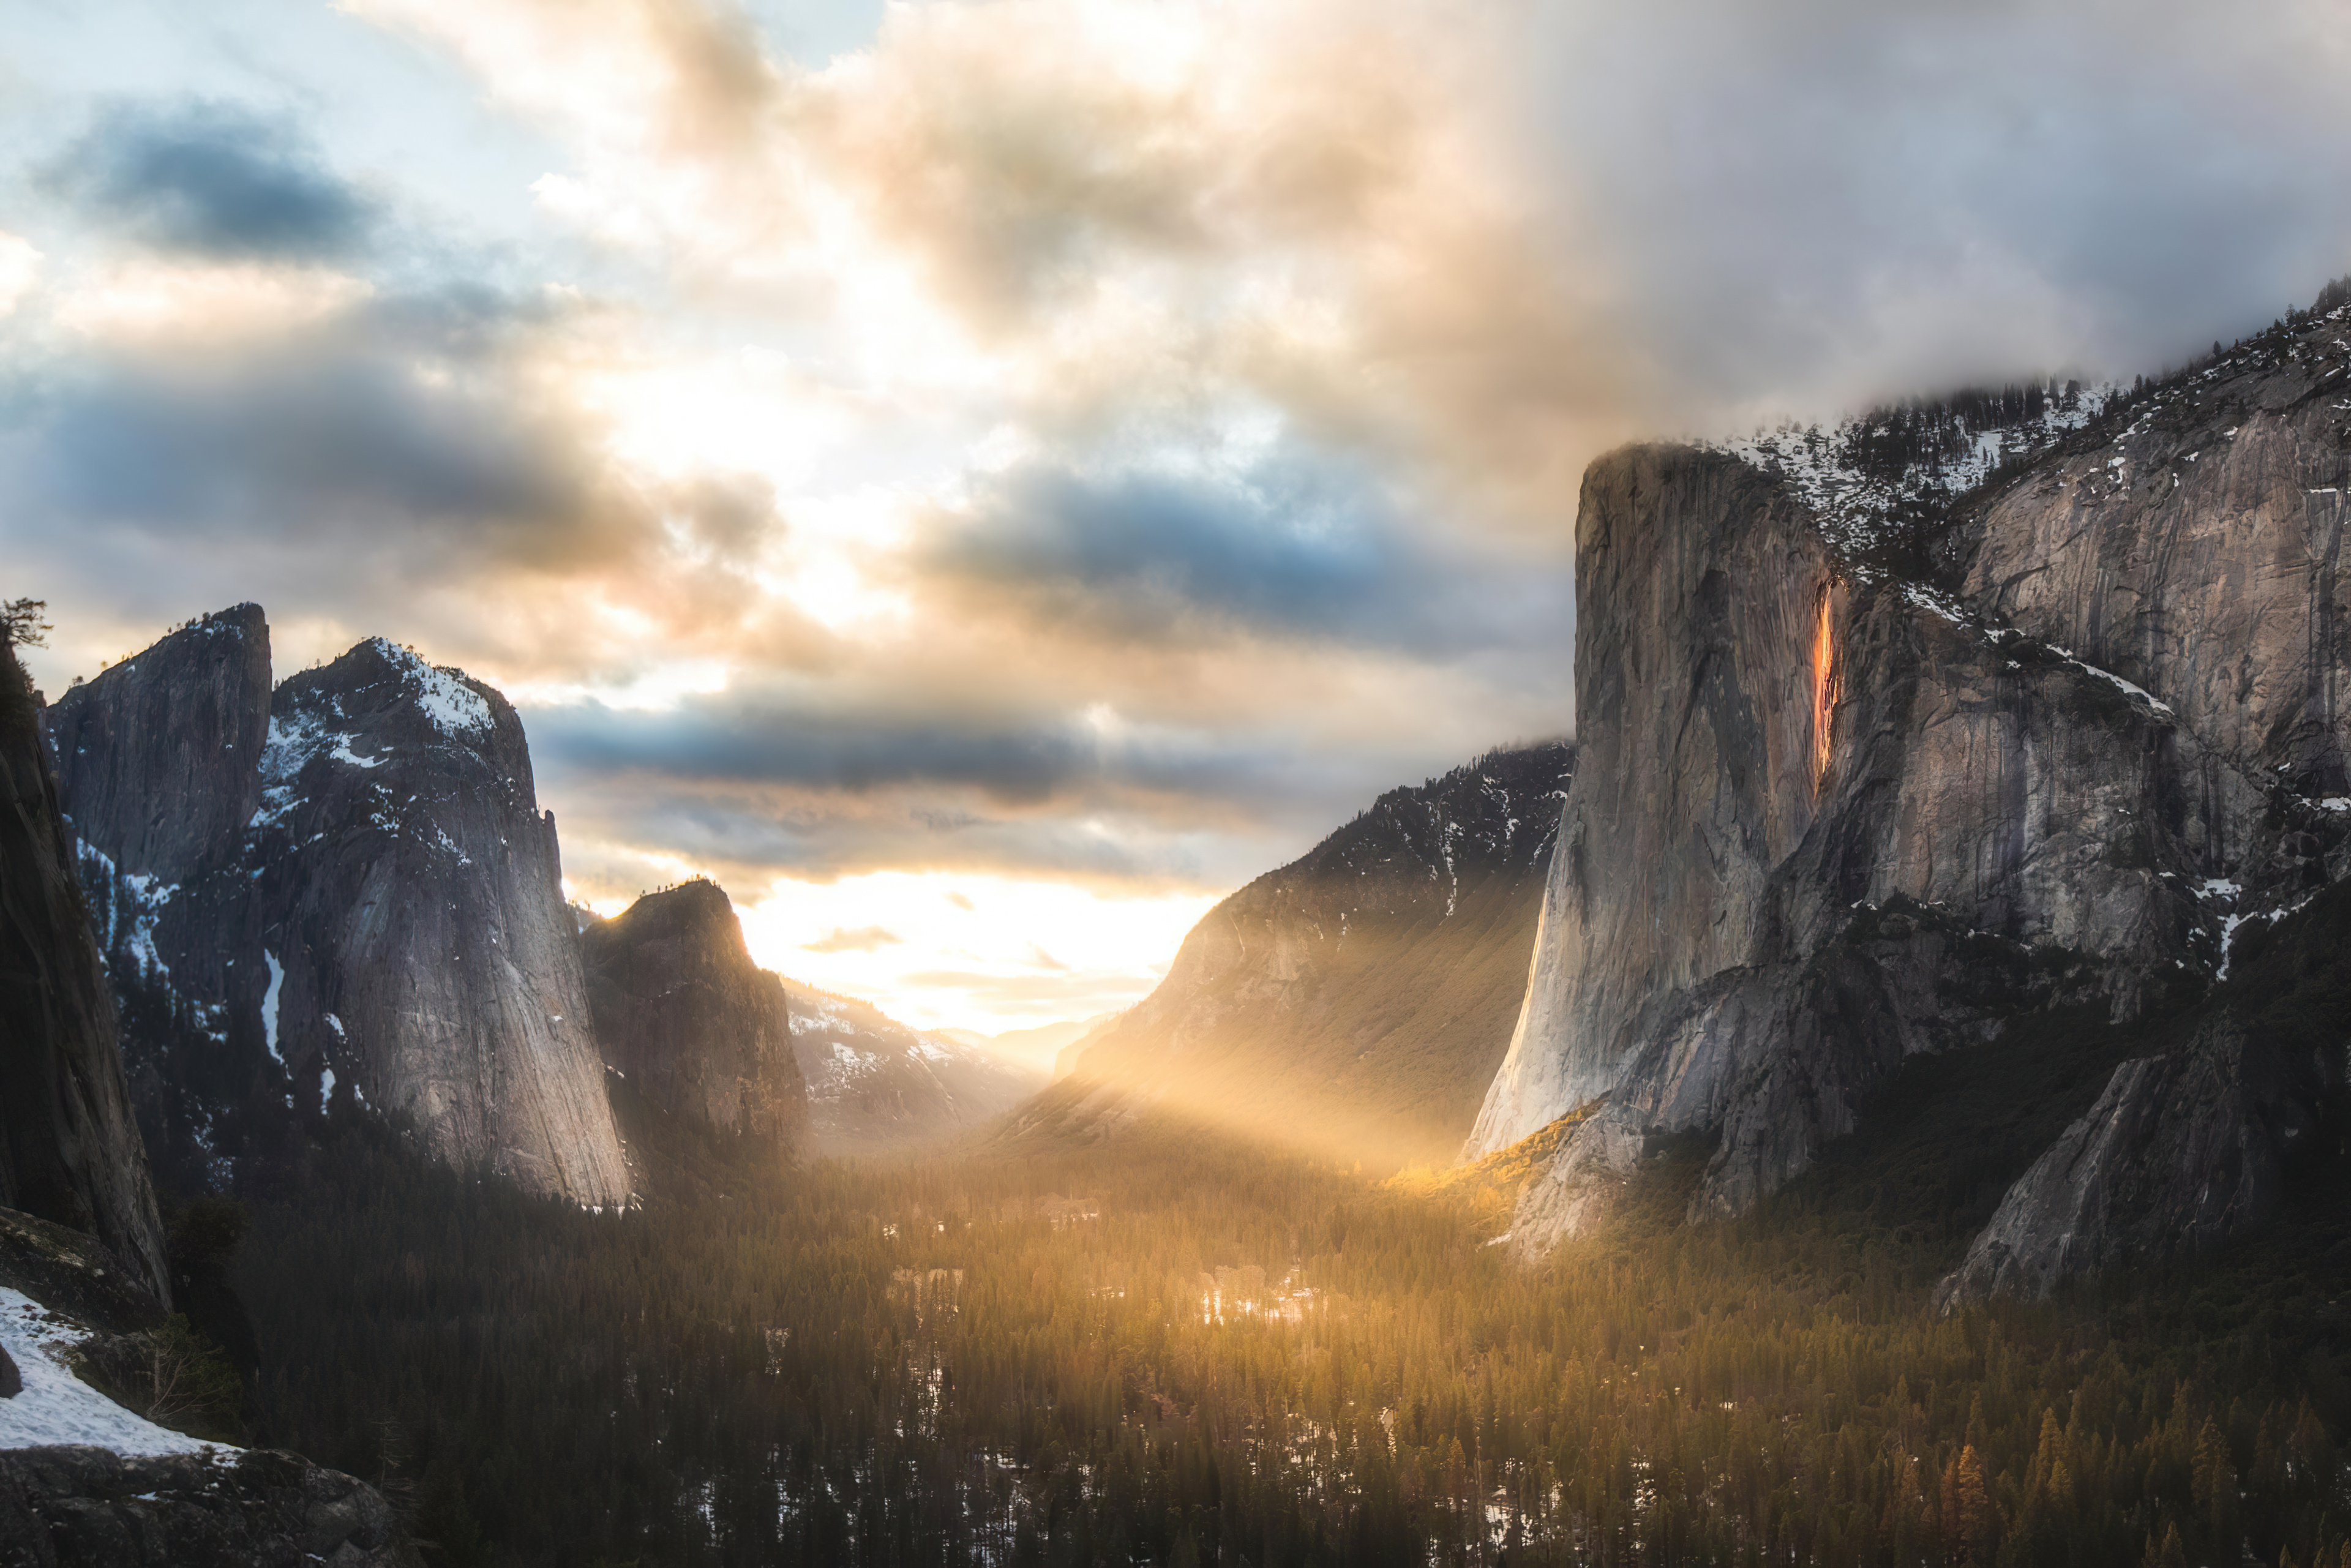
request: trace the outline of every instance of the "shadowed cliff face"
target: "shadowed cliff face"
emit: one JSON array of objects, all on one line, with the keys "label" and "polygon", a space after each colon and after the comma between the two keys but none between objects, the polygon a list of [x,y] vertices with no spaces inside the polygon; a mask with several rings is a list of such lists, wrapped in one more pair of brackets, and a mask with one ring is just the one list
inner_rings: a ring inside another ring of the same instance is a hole
[{"label": "shadowed cliff face", "polygon": [[1338,1157],[1390,1165],[1449,1158],[1505,1049],[1526,966],[1562,795],[1577,763],[1573,748],[1554,745],[1491,755],[1419,788],[1393,790],[1299,861],[1260,878],[1212,910],[1190,933],[1160,988],[1092,1037],[1064,1077],[1019,1114],[1020,1136],[1100,1138],[1154,1105]]},{"label": "shadowed cliff face", "polygon": [[0,640],[0,1204],[94,1235],[114,1250],[142,1287],[165,1301],[171,1293],[161,1226],[140,1134],[133,1118],[117,1040],[116,1015],[75,873],[72,848],[40,736],[35,696],[12,649]]},{"label": "shadowed cliff face", "polygon": [[[1580,774],[1566,806],[1532,973],[1510,1055],[1489,1092],[1468,1153],[1499,1149],[1580,1105],[1604,1101],[1525,1196],[1512,1234],[1532,1254],[1590,1224],[1649,1137],[1697,1131],[1719,1140],[1692,1214],[1736,1212],[1802,1169],[1908,1053],[1967,1047],[2038,1009],[2095,1002],[2116,1030],[2149,1030],[2225,977],[2241,928],[2273,919],[2351,868],[2345,768],[2338,503],[2351,418],[2328,393],[2351,368],[2345,319],[2282,331],[2038,447],[1954,507],[1913,559],[1942,565],[1936,580],[1904,580],[1852,518],[1824,519],[1790,477],[1699,451],[1639,448],[1603,459],[1587,478],[1579,539]],[[2011,1195],[1996,1264],[1973,1258],[1957,1289],[2031,1288],[2116,1260],[2156,1235],[2210,1239],[2258,1221],[2275,1183],[2220,1174],[2279,1166],[2285,1127],[2314,1123],[2328,1075],[2261,1068],[2241,1029],[2220,1018],[2117,1077],[2106,1104]],[[2062,1249],[2082,1191],[2128,1195]],[[2239,1195],[2182,1230],[2184,1195],[2211,1189]],[[2240,1116],[2254,1079],[2283,1085],[2261,1103],[2301,1109]]]},{"label": "shadowed cliff face", "polygon": [[666,1111],[700,1121],[712,1130],[768,1140],[787,1148],[807,1129],[806,1089],[792,1050],[789,1007],[781,980],[752,962],[729,899],[715,883],[695,882],[643,897],[619,916],[589,925],[580,937],[588,989],[602,1059]]},{"label": "shadowed cliff face", "polygon": [[[131,1042],[135,1084],[159,1146],[193,1177],[219,1177],[236,1144],[269,1118],[368,1110],[408,1113],[441,1156],[584,1202],[620,1201],[629,1187],[598,1064],[551,819],[538,813],[520,720],[496,692],[379,639],[269,691],[259,617],[235,612],[183,631],[76,691],[51,713],[49,731],[92,791],[67,797]],[[264,743],[215,767],[180,767],[183,735],[250,737],[258,712]],[[157,819],[214,824],[210,840],[152,831]],[[148,715],[176,716],[178,729],[141,727]],[[144,855],[152,871],[128,870],[122,857]],[[108,785],[140,780],[144,796]]]}]

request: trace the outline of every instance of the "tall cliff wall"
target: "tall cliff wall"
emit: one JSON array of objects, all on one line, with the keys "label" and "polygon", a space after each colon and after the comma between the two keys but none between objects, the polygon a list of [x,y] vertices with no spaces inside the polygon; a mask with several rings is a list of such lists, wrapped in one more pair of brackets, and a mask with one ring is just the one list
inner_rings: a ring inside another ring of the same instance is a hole
[{"label": "tall cliff wall", "polygon": [[1814,812],[1813,649],[1823,604],[1834,590],[1830,556],[1799,502],[1744,463],[1665,447],[1639,447],[1594,465],[1585,477],[1579,516],[1577,696],[1580,764],[1562,812],[1521,1015],[1468,1141],[1473,1157],[1509,1145],[1614,1085],[1652,1000],[1753,958],[1768,908],[1767,880],[1808,827]]},{"label": "tall cliff wall", "polygon": [[[1495,1151],[1588,1102],[1604,1102],[1523,1197],[1513,1239],[1537,1253],[1589,1223],[1652,1135],[1699,1131],[1719,1140],[1692,1212],[1735,1212],[1802,1169],[1908,1053],[1963,1047],[2053,1004],[2095,1002],[2116,1030],[2193,1007],[2229,970],[2231,942],[2351,870],[2339,683],[2346,662],[2338,516],[2351,421],[2328,392],[2351,368],[2341,320],[2302,321],[2037,443],[1906,539],[1891,539],[1795,470],[1692,449],[1636,449],[1604,459],[1587,478],[1579,532],[1578,682],[1583,768],[1568,799],[1521,1020],[1467,1152]],[[2160,1137],[2070,1133],[2072,1153],[2026,1175],[2000,1221],[2002,1264],[1973,1260],[1954,1289],[2032,1288],[2115,1260],[2163,1228],[2179,1195],[2257,1157],[2216,1151],[2286,1136],[2342,1074],[2257,1069],[2225,1019],[2117,1076],[2101,1116],[2142,1115],[2184,1084],[2280,1081],[2302,1110],[2220,1124],[2197,1109]],[[2131,1194],[2077,1246],[2050,1251],[2072,1190]],[[2206,1239],[2258,1220],[2268,1188],[2253,1181],[2245,1200],[2190,1228]],[[1810,658],[1798,606],[1819,615]]]},{"label": "tall cliff wall", "polygon": [[727,894],[714,883],[697,881],[643,896],[620,915],[588,926],[579,939],[601,1058],[664,1109],[719,1131],[790,1146],[805,1133],[809,1118],[806,1089],[793,1049],[789,1006],[780,978],[753,963]]},{"label": "tall cliff wall", "polygon": [[[138,1087],[159,1140],[178,1162],[202,1173],[249,1121],[237,1107],[264,1102],[321,1115],[337,1104],[412,1113],[429,1146],[444,1157],[588,1203],[622,1200],[629,1186],[594,1048],[552,820],[538,812],[521,722],[496,691],[378,639],[269,690],[265,625],[249,608],[188,627],[70,694],[47,718],[53,745],[76,758],[66,804],[83,851],[82,869],[132,1031]],[[206,824],[206,834],[156,831],[156,822]]]},{"label": "tall cliff wall", "polygon": [[0,1204],[94,1235],[113,1249],[144,1288],[164,1301],[171,1297],[162,1228],[119,1051],[115,1013],[77,878],[71,843],[40,736],[35,694],[11,647],[0,639]]}]

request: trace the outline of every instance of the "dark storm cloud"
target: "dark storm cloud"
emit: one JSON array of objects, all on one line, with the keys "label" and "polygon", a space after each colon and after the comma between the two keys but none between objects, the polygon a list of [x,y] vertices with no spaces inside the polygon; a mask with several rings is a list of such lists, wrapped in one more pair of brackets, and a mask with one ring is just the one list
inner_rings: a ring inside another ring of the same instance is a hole
[{"label": "dark storm cloud", "polygon": [[1547,572],[1470,552],[1461,541],[1402,519],[1357,467],[1285,455],[1238,476],[1171,475],[1131,470],[1099,477],[1060,466],[1032,465],[998,479],[967,514],[946,524],[915,567],[948,591],[981,601],[1017,602],[1037,622],[1077,626],[1111,639],[1152,642],[1194,639],[1234,631],[1440,655],[1527,640],[1568,613],[1564,561]]},{"label": "dark storm cloud", "polygon": [[530,394],[499,346],[527,322],[486,295],[456,294],[404,298],[275,345],[193,358],[112,359],[73,367],[50,380],[31,406],[32,457],[20,471],[18,504],[70,527],[179,538],[214,537],[246,549],[270,549],[296,538],[377,559],[397,555],[402,580],[486,559],[529,565],[594,555],[600,543],[599,464],[584,434]]},{"label": "dark storm cloud", "polygon": [[96,217],[158,247],[218,258],[307,260],[345,257],[362,248],[379,219],[375,203],[325,167],[301,133],[287,123],[227,104],[193,101],[167,105],[123,105],[109,110],[57,159],[49,172],[51,185]]},{"label": "dark storm cloud", "polygon": [[1697,420],[1742,399],[1860,402],[2001,373],[2077,368],[2129,377],[2259,326],[2351,265],[2351,123],[2326,62],[2340,17],[2297,5],[2227,10],[2172,4],[1884,5],[1823,0],[1762,7],[1728,0],[1685,0],[1660,7],[1576,9],[1542,57],[1550,156],[1583,199],[1573,245],[1616,276],[1623,321]]},{"label": "dark storm cloud", "polygon": [[531,716],[533,751],[554,765],[584,772],[629,771],[860,794],[912,783],[967,786],[1000,803],[1022,804],[1044,801],[1095,769],[1094,750],[1077,731],[1010,717],[999,727],[977,727],[950,713],[904,716],[832,711],[774,694],[729,694],[688,699],[674,711],[621,712],[590,704],[549,708]]},{"label": "dark storm cloud", "polygon": [[1084,723],[1010,711],[986,724],[946,700],[932,713],[830,712],[789,692],[690,696],[674,712],[622,712],[590,703],[534,708],[525,716],[541,789],[569,800],[598,833],[750,876],[785,872],[824,876],[903,864],[1225,883],[1264,869],[1268,841],[1309,841],[1370,799],[1366,778],[1384,786],[1458,759],[1338,752],[1293,737],[1217,731],[1129,733],[1108,744]]}]

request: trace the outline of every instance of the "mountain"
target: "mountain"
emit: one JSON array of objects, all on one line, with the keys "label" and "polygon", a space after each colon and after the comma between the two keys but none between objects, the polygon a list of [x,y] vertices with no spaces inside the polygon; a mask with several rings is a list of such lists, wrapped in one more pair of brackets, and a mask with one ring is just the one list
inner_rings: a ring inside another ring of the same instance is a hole
[{"label": "mountain", "polygon": [[61,815],[57,787],[40,737],[38,699],[5,637],[0,637],[0,1204],[91,1234],[112,1249],[140,1285],[162,1301],[171,1297],[162,1224],[119,1051],[116,1013],[76,874],[71,839]]},{"label": "mountain", "polygon": [[937,1039],[971,1047],[1026,1070],[1059,1075],[1058,1062],[1072,1045],[1092,1034],[1116,1016],[1115,1012],[1100,1014],[1085,1019],[1061,1022],[1003,1031],[991,1035],[967,1030],[946,1029],[931,1031]]},{"label": "mountain", "polygon": [[156,1158],[192,1186],[219,1183],[232,1155],[308,1118],[367,1111],[404,1113],[438,1156],[587,1204],[622,1201],[629,1186],[597,1060],[552,817],[538,812],[521,721],[496,690],[378,638],[271,688],[266,621],[249,604],[194,622],[70,692],[46,713],[46,727],[124,1025],[134,1092]]},{"label": "mountain", "polygon": [[730,901],[715,882],[696,880],[643,896],[620,915],[587,925],[579,936],[588,997],[601,1060],[668,1113],[692,1119],[711,1132],[757,1139],[788,1150],[804,1134],[809,1115],[805,1084],[792,1046],[789,1009],[781,980],[752,962]]},{"label": "mountain", "polygon": [[1188,935],[1165,978],[1151,996],[1110,1023],[1018,1121],[1023,1135],[1093,1138],[1155,1105],[1345,1157],[1388,1165],[1446,1160],[1457,1150],[1504,1050],[1520,995],[1562,793],[1578,764],[1574,747],[1553,744],[1491,754],[1420,787],[1393,789],[1299,860],[1259,878],[1214,908]]},{"label": "mountain", "polygon": [[792,1044],[806,1082],[811,1136],[817,1153],[832,1155],[904,1152],[969,1133],[1015,1105],[1043,1084],[1044,1073],[1014,1066],[985,1050],[935,1034],[920,1033],[891,1019],[868,1003],[788,982]]},{"label": "mountain", "polygon": [[[1516,1207],[1513,1243],[1532,1255],[1586,1228],[1661,1135],[1697,1134],[1712,1144],[1691,1217],[1743,1211],[1850,1131],[1908,1057],[1975,1050],[2035,1029],[2073,1061],[2070,1127],[2054,1148],[2025,1151],[2008,1198],[1949,1291],[2043,1292],[2064,1278],[2233,1236],[2273,1209],[2282,1174],[2333,1120],[2345,1081],[2340,1040],[2262,1032],[2264,1009],[2324,1009],[2325,889],[2351,868],[2351,713],[2337,699],[2351,656],[2342,559],[2351,315],[2336,290],[2328,305],[2153,385],[1916,407],[1826,437],[1714,451],[1647,445],[1611,454],[1587,472],[1578,524],[1577,694],[1582,768],[1567,799],[1520,1019],[1465,1152],[1484,1156],[1585,1112]],[[2256,944],[2301,944],[2312,963],[2255,997],[2241,967]]]}]

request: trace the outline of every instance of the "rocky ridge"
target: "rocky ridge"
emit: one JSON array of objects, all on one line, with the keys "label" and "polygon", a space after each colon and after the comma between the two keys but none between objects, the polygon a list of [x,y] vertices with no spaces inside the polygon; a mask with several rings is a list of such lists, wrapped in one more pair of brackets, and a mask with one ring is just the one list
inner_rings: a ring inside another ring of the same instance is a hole
[{"label": "rocky ridge", "polygon": [[[2340,297],[2171,380],[2106,396],[2077,425],[2053,426],[2045,402],[1979,487],[1830,486],[1772,455],[1642,447],[1601,460],[1587,476],[1579,528],[1578,707],[1584,766],[1566,804],[1534,967],[1510,1056],[1492,1085],[1467,1152],[1496,1151],[1583,1105],[1602,1102],[1521,1199],[1512,1238],[1534,1255],[1588,1225],[1648,1140],[1695,1131],[1718,1139],[1693,1214],[1736,1212],[1802,1169],[1906,1055],[1983,1040],[2025,1012],[2095,1000],[2114,1030],[2149,1029],[2223,981],[2250,925],[2264,929],[2346,872],[2347,816],[2339,509],[2347,461],[2351,315]],[[2226,1123],[2231,1094],[2206,1094],[2162,1137],[2095,1134],[2189,1081],[2241,1085],[2254,1071],[2221,1026],[2116,1073],[2108,1100],[2011,1194],[2001,1247],[2046,1266],[1970,1268],[1955,1289],[2029,1288],[2113,1261],[2251,1140],[2275,1144],[2341,1087],[2342,1065],[2276,1078],[2302,1111]],[[2053,1257],[2032,1239],[2080,1207],[2051,1184],[2120,1196],[2099,1233]],[[2195,1232],[2208,1239],[2257,1222],[2267,1203],[2260,1182]]]},{"label": "rocky ridge", "polygon": [[439,1156],[590,1204],[623,1201],[629,1186],[594,1049],[552,818],[537,810],[527,742],[514,709],[493,689],[378,638],[270,689],[266,623],[257,607],[246,606],[193,623],[68,694],[46,716],[68,783],[65,804],[81,848],[81,869],[123,1012],[134,1087],[159,1155],[193,1182],[218,1181],[237,1143],[271,1117],[372,1111],[409,1114]]},{"label": "rocky ridge", "polygon": [[1049,1092],[1020,1112],[1019,1136],[1098,1138],[1154,1105],[1377,1164],[1442,1160],[1454,1150],[1502,1052],[1520,990],[1561,798],[1578,762],[1574,748],[1556,744],[1491,754],[1419,787],[1392,790],[1298,861],[1261,877],[1213,909],[1189,934],[1160,987],[1092,1038]]},{"label": "rocky ridge", "polygon": [[795,1053],[789,1006],[781,979],[753,963],[729,898],[714,882],[697,880],[644,895],[620,915],[587,924],[580,938],[588,996],[601,1060],[667,1112],[691,1118],[711,1132],[760,1139],[788,1149],[804,1134],[808,1119],[807,1092]]}]

